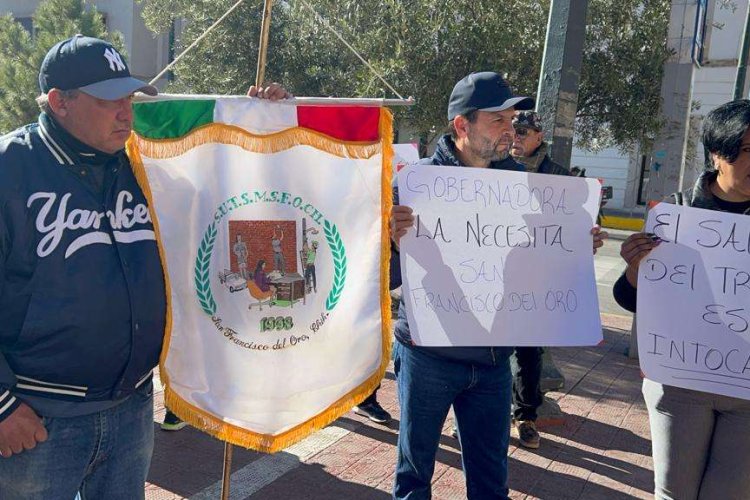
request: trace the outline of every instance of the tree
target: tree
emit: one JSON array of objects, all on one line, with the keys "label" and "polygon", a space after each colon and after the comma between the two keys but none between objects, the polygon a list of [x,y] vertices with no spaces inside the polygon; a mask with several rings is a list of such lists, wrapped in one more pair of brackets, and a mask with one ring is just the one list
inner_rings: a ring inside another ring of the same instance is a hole
[{"label": "tree", "polygon": [[589,0],[589,21],[585,46],[576,127],[577,143],[593,148],[615,145],[625,149],[638,143],[647,148],[652,142],[661,125],[659,116],[660,98],[660,83],[662,79],[664,63],[671,54],[666,45],[666,40],[670,8],[670,0]]},{"label": "tree", "polygon": [[[442,130],[447,123],[446,112],[447,97],[456,81],[475,69],[508,68],[509,78],[527,93],[534,90],[541,52],[546,7],[535,0],[435,0],[431,1],[317,0],[315,7],[399,92],[416,97],[419,106],[400,111],[399,116],[424,135],[430,137]],[[395,97],[392,92],[328,31],[300,1],[277,3],[274,9],[267,72],[268,79],[281,81],[298,95]],[[175,68],[176,81],[172,88],[179,91],[208,92],[241,92],[247,84],[254,81],[261,8],[258,2],[243,5]],[[157,32],[166,30],[175,19],[187,19],[189,23],[180,40],[179,47],[186,47],[234,3],[230,0],[198,2],[182,0],[140,0],[144,5],[144,17],[148,26]],[[529,22],[511,23],[517,11],[524,11]],[[520,50],[497,50],[492,47],[516,47]]]},{"label": "tree", "polygon": [[39,69],[46,53],[55,43],[79,33],[100,38],[109,39],[121,50],[123,44],[121,35],[108,36],[103,20],[96,8],[87,6],[85,0],[46,0],[40,4],[33,16],[34,31],[33,36],[9,15],[0,16],[0,131],[4,133],[35,120],[39,112],[34,98],[39,94],[38,79]]},{"label": "tree", "polygon": [[[316,0],[315,9],[402,94],[414,96],[418,105],[397,111],[397,120],[408,124],[428,140],[445,129],[447,98],[455,82],[472,71],[492,69],[504,72],[519,94],[536,94],[545,36],[549,0]],[[663,64],[669,54],[665,46],[670,0],[590,0],[589,24],[582,77],[577,129],[580,146],[590,147],[614,144],[624,148],[652,137],[658,127],[659,84]],[[393,97],[382,82],[333,36],[299,0],[275,2],[267,71],[268,80],[282,81],[297,95]],[[175,90],[205,93],[242,93],[255,76],[262,2],[245,3],[175,67]],[[177,48],[186,47],[235,2],[231,0],[140,0],[144,5],[144,17],[149,28],[162,33],[177,19],[188,20]]]}]

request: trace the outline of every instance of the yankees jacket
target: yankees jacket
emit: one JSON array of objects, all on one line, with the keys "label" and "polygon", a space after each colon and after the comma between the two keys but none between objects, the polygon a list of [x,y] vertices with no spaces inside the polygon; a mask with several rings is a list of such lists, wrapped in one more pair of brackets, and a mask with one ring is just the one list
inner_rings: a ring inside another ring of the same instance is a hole
[{"label": "yankees jacket", "polygon": [[[152,370],[158,361],[165,327],[166,305],[164,277],[147,202],[137,183],[124,150],[115,155],[71,149],[71,136],[44,113],[38,121],[0,138],[0,422],[23,401],[43,401],[46,408],[70,408],[72,402],[88,403],[122,400],[151,381]],[[92,171],[91,159],[98,154],[107,160],[95,167],[105,171],[99,191],[84,181],[86,173]]]}]

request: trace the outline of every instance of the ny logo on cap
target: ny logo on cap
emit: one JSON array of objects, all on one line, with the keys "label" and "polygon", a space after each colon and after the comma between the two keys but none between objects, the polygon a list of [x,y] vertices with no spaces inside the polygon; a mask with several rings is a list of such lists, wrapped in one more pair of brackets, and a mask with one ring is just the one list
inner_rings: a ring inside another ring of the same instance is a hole
[{"label": "ny logo on cap", "polygon": [[108,60],[111,71],[125,71],[126,67],[119,54],[112,48],[107,48],[104,53],[104,57]]}]

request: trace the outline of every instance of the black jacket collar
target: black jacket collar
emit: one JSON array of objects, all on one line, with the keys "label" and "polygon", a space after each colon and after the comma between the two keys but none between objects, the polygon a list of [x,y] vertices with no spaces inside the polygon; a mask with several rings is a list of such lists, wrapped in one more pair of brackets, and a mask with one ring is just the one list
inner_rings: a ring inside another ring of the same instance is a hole
[{"label": "black jacket collar", "polygon": [[39,118],[39,126],[42,139],[53,154],[61,164],[72,165],[84,163],[94,165],[103,165],[124,154],[124,150],[118,152],[113,155],[91,147],[82,142],[76,138],[66,130],[51,116],[43,112]]}]

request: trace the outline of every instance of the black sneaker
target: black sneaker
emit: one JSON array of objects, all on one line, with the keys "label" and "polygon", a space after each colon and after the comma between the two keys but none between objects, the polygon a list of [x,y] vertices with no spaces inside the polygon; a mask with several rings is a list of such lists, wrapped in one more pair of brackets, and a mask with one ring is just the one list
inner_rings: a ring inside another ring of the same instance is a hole
[{"label": "black sneaker", "polygon": [[513,424],[517,431],[520,444],[525,448],[536,449],[540,448],[540,436],[536,428],[534,421],[528,420],[523,420],[519,421],[514,421]]},{"label": "black sneaker", "polygon": [[160,426],[162,430],[169,431],[177,431],[183,429],[187,424],[171,412],[167,411],[163,422]]},{"label": "black sneaker", "polygon": [[384,424],[389,423],[392,419],[391,415],[385,410],[382,407],[378,402],[373,402],[359,405],[354,407],[354,412],[359,415],[365,416],[375,423]]}]

